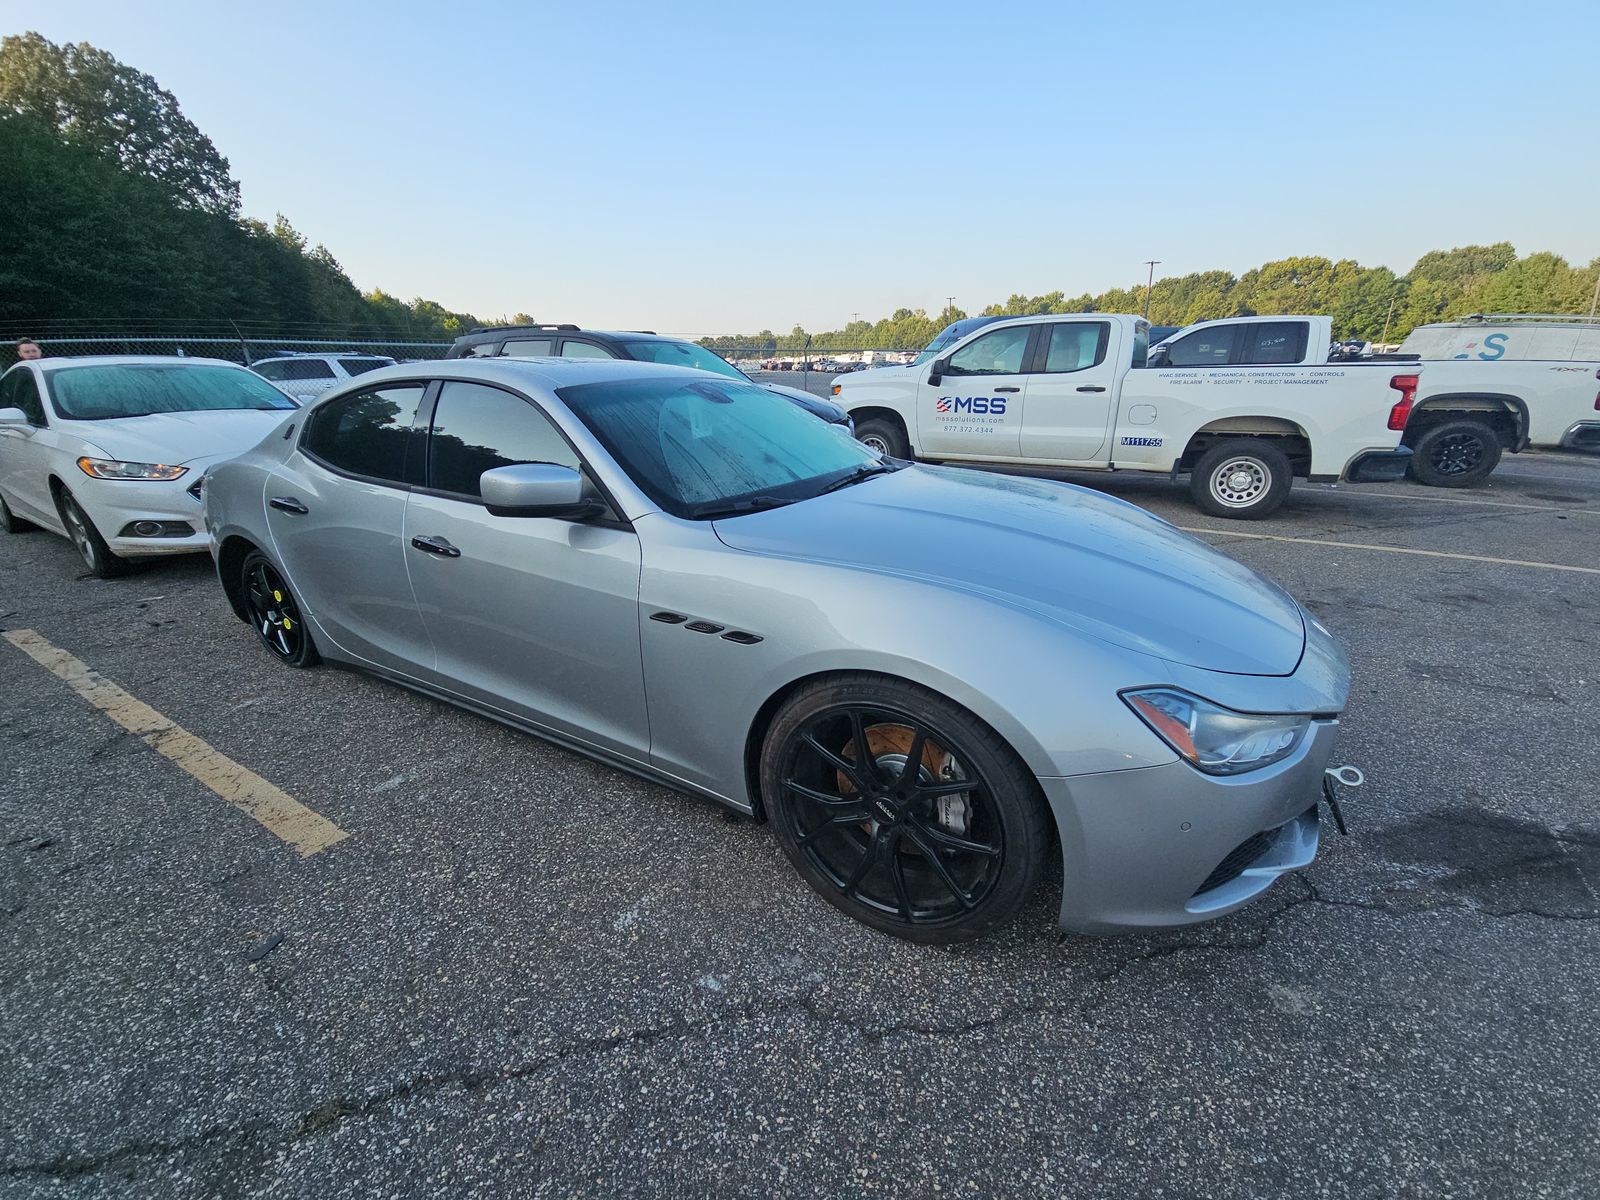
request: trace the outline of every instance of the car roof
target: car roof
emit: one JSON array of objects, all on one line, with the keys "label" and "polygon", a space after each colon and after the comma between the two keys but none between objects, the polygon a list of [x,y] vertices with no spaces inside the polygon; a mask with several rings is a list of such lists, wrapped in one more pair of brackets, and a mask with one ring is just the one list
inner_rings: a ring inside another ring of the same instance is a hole
[{"label": "car roof", "polygon": [[193,356],[123,355],[100,355],[92,356],[45,358],[34,360],[33,365],[47,371],[83,366],[188,365],[223,366],[241,370],[245,369],[241,364],[225,360]]},{"label": "car roof", "polygon": [[508,387],[525,389],[531,385],[539,385],[552,390],[576,384],[655,378],[667,379],[678,378],[702,382],[712,378],[734,383],[743,382],[694,368],[621,359],[537,357],[522,358],[495,357],[444,359],[386,367],[361,375],[353,383],[368,387],[388,381],[411,380],[419,377],[498,383]]},{"label": "car roof", "polygon": [[475,343],[497,340],[518,335],[551,335],[584,336],[604,339],[651,340],[679,342],[690,340],[660,334],[652,330],[603,330],[584,328],[569,324],[555,325],[527,325],[496,327],[474,330],[455,339],[456,343]]},{"label": "car roof", "polygon": [[372,351],[354,350],[316,352],[282,351],[264,355],[254,359],[251,365],[269,361],[294,361],[349,358],[368,358],[393,359],[393,356]]}]

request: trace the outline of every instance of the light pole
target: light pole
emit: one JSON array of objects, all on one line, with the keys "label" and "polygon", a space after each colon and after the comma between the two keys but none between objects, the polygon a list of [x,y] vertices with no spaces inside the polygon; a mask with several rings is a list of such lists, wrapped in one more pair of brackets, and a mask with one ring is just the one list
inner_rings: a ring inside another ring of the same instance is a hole
[{"label": "light pole", "polygon": [[1146,260],[1148,269],[1146,294],[1144,302],[1143,316],[1148,321],[1153,281],[1153,270],[1155,265],[1160,265],[1160,260]]},{"label": "light pole", "polygon": [[954,297],[950,295],[947,299],[947,311],[952,311],[954,307]]}]

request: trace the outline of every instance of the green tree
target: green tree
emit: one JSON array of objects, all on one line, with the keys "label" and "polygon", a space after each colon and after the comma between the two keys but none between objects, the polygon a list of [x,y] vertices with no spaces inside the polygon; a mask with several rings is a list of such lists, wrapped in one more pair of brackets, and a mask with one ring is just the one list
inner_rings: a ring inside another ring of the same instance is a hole
[{"label": "green tree", "polygon": [[127,170],[146,176],[162,186],[178,204],[214,213],[233,215],[239,209],[239,188],[213,143],[182,112],[175,97],[150,77],[87,43],[58,46],[33,31],[0,39],[0,111],[34,117],[68,143],[90,149]]}]

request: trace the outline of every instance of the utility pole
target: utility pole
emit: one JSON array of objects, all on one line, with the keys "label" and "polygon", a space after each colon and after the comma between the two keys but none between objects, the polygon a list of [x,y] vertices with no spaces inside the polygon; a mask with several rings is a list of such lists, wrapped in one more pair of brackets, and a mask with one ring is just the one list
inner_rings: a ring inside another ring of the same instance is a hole
[{"label": "utility pole", "polygon": [[1144,318],[1148,321],[1150,308],[1151,292],[1153,285],[1153,274],[1154,266],[1159,265],[1161,260],[1146,260],[1148,269],[1146,294],[1144,302]]},{"label": "utility pole", "polygon": [[947,311],[953,310],[954,306],[954,296],[949,296],[947,299]]},{"label": "utility pole", "polygon": [[1591,303],[1591,307],[1589,311],[1589,316],[1592,320],[1596,314],[1597,308],[1600,308],[1600,276],[1597,276],[1595,291]]}]

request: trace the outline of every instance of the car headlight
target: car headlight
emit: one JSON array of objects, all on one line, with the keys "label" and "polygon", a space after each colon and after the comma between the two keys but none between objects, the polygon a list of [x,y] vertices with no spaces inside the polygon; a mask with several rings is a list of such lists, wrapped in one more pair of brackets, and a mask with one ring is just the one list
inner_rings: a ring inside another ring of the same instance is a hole
[{"label": "car headlight", "polygon": [[115,480],[151,480],[168,481],[177,479],[187,472],[188,467],[98,459],[85,456],[77,459],[77,466],[87,475],[95,478]]},{"label": "car headlight", "polygon": [[1123,693],[1123,699],[1140,718],[1190,764],[1211,775],[1233,775],[1255,770],[1285,759],[1296,749],[1311,725],[1311,717],[1300,715],[1266,715],[1239,713],[1172,688],[1152,688]]}]

